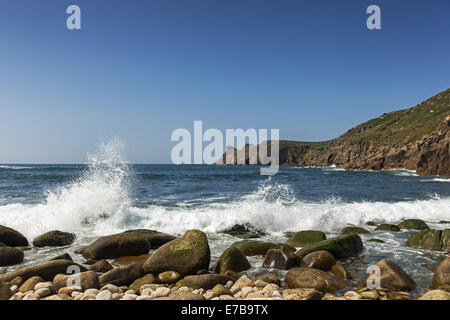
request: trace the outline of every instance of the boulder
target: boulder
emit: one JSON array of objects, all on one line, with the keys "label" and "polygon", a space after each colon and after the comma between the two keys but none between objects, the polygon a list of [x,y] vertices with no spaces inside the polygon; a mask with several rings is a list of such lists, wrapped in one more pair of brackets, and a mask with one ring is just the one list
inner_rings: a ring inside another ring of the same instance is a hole
[{"label": "boulder", "polygon": [[301,262],[301,258],[295,254],[295,248],[286,245],[281,247],[280,249],[270,249],[267,253],[263,262],[263,266],[269,268],[274,268],[283,270],[287,270],[299,266]]},{"label": "boulder", "polygon": [[264,233],[248,223],[243,223],[245,224],[237,224],[223,231],[222,232],[237,238],[246,239],[256,238],[260,238]]},{"label": "boulder", "polygon": [[400,231],[400,229],[397,225],[389,224],[381,224],[375,228],[375,231],[391,231],[396,232]]},{"label": "boulder", "polygon": [[[416,286],[416,284],[410,277],[406,272],[393,262],[389,260],[381,260],[376,264],[380,269],[380,287],[386,289],[391,290],[412,291]],[[360,285],[366,285],[368,275],[365,279],[359,282]]]},{"label": "boulder", "polygon": [[418,219],[408,219],[403,221],[397,226],[401,229],[420,230],[428,230],[430,229],[426,223],[422,220]]},{"label": "boulder", "polygon": [[102,237],[100,238],[88,246],[84,248],[82,254],[85,259],[89,261],[95,261],[103,259],[110,259],[125,256],[135,256],[148,253],[150,249],[150,244],[146,239],[132,234],[121,233]]},{"label": "boulder", "polygon": [[236,247],[230,247],[224,251],[220,257],[216,268],[216,272],[223,274],[229,270],[239,273],[239,272],[247,270],[251,268],[251,266],[245,255]]},{"label": "boulder", "polygon": [[96,272],[92,271],[86,271],[81,273],[73,274],[59,274],[54,277],[53,282],[54,287],[57,291],[62,288],[67,287],[77,286],[81,287],[83,291],[90,289],[99,289],[100,287],[99,283],[99,279]]},{"label": "boulder", "polygon": [[450,293],[443,290],[432,290],[419,297],[418,300],[450,300]]},{"label": "boulder", "polygon": [[24,280],[26,280],[34,276],[38,276],[42,278],[47,281],[52,281],[54,277],[58,274],[62,273],[66,273],[69,267],[76,267],[80,272],[87,271],[85,267],[74,262],[69,260],[56,260],[52,261],[49,261],[25,267],[8,274],[0,276],[0,280],[9,281],[19,276]]},{"label": "boulder", "polygon": [[24,253],[20,249],[13,247],[0,247],[0,267],[3,266],[7,266],[19,264],[23,261],[24,257]]},{"label": "boulder", "polygon": [[345,227],[345,228],[341,230],[341,234],[344,235],[352,233],[360,234],[364,234],[369,233],[369,231],[365,229],[360,227],[350,226],[349,227]]},{"label": "boulder", "polygon": [[1,242],[7,246],[16,247],[24,246],[28,246],[28,241],[22,234],[15,230],[11,228],[4,226],[0,225],[0,242]]},{"label": "boulder", "polygon": [[146,275],[142,277],[135,280],[129,287],[129,289],[133,290],[137,293],[139,292],[140,288],[144,285],[149,284],[153,284],[157,282],[157,281],[156,277],[152,274],[146,274]]},{"label": "boulder", "polygon": [[282,244],[276,244],[268,242],[256,241],[249,240],[246,240],[242,241],[236,242],[232,244],[233,247],[237,247],[244,255],[249,256],[265,256],[268,250],[271,249],[279,249],[281,245]]},{"label": "boulder", "polygon": [[405,244],[407,246],[422,249],[426,249],[438,251],[446,251],[446,252],[450,251],[450,229],[446,229],[444,230],[423,230],[410,236],[410,237]]},{"label": "boulder", "polygon": [[301,265],[303,267],[319,269],[325,271],[329,271],[334,266],[336,261],[332,254],[327,251],[320,250],[318,251],[312,252],[303,257]]},{"label": "boulder", "polygon": [[302,247],[309,244],[316,243],[322,241],[326,239],[326,234],[320,231],[310,230],[306,230],[304,231],[297,232],[285,242],[285,243],[294,247]]},{"label": "boulder", "polygon": [[134,230],[129,230],[124,232],[124,234],[131,235],[144,239],[148,241],[150,245],[150,249],[153,250],[158,248],[166,243],[176,239],[176,237],[172,235],[167,234],[152,230],[144,229],[138,229]]},{"label": "boulder", "polygon": [[203,274],[201,275],[195,275],[187,276],[181,281],[181,285],[194,289],[198,289],[202,288],[206,290],[212,289],[218,284],[225,285],[229,281],[233,281],[233,279],[225,275],[217,274]]},{"label": "boulder", "polygon": [[94,271],[98,273],[105,273],[113,269],[113,267],[109,262],[104,259],[102,259],[93,264],[90,268],[91,271]]},{"label": "boulder", "polygon": [[9,300],[12,295],[12,293],[8,284],[4,281],[1,281],[0,279],[0,300]]},{"label": "boulder", "polygon": [[181,237],[171,241],[163,245],[152,254],[145,263],[143,267],[146,273],[158,274],[167,271],[174,271],[178,272],[182,275],[188,275],[193,274],[202,269],[208,269],[210,261],[210,249],[206,235],[202,231],[196,230],[189,230]]},{"label": "boulder", "polygon": [[45,280],[38,276],[35,276],[31,277],[22,284],[19,288],[19,292],[24,293],[28,292],[29,291],[34,290],[35,285],[38,283],[44,282]]},{"label": "boulder", "polygon": [[446,285],[450,285],[450,256],[447,256],[446,258],[436,269],[433,277],[432,284],[434,288],[438,288]]},{"label": "boulder", "polygon": [[33,244],[35,247],[58,246],[64,246],[69,245],[73,243],[75,239],[75,234],[56,230],[53,230],[41,235],[37,237],[33,240]]},{"label": "boulder", "polygon": [[300,288],[312,288],[324,293],[329,292],[333,292],[341,290],[351,286],[350,282],[342,279],[318,269],[301,267],[299,268],[290,269],[287,273],[284,280],[286,284],[289,289]]},{"label": "boulder", "polygon": [[306,246],[298,251],[297,250],[297,255],[303,257],[312,252],[322,250],[330,252],[336,259],[345,258],[356,255],[364,249],[363,244],[361,239],[358,234],[350,233],[352,234],[344,235],[340,236],[314,243]]},{"label": "boulder", "polygon": [[116,267],[126,267],[132,265],[140,265],[142,268],[144,264],[147,261],[150,256],[150,254],[142,254],[144,255],[134,256],[126,256],[117,258],[112,261],[111,264]]},{"label": "boulder", "polygon": [[100,287],[101,285],[102,287],[107,284],[112,284],[119,287],[122,286],[127,286],[133,283],[137,279],[143,276],[145,274],[140,266],[131,265],[127,267],[119,267],[111,270],[99,276]]}]

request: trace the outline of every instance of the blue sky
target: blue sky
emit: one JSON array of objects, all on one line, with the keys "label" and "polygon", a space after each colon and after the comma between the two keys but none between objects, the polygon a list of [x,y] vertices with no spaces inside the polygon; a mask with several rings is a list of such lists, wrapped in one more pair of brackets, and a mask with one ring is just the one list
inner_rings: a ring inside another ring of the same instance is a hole
[{"label": "blue sky", "polygon": [[[128,160],[139,163],[170,163],[170,135],[175,128],[193,128],[193,120],[202,120],[205,128],[280,128],[280,139],[312,141],[325,140],[336,137],[356,125],[385,112],[413,106],[431,96],[450,87],[450,0],[419,1],[311,0],[307,1],[225,0],[133,0],[129,1],[95,0],[39,0],[2,0],[0,6],[0,163],[85,163],[86,152],[95,151],[97,144],[119,136],[125,143]],[[66,27],[66,8],[71,4],[79,5],[82,12],[82,31],[69,31]],[[372,4],[380,5],[382,12],[382,29],[371,31],[366,28],[366,8]]]}]

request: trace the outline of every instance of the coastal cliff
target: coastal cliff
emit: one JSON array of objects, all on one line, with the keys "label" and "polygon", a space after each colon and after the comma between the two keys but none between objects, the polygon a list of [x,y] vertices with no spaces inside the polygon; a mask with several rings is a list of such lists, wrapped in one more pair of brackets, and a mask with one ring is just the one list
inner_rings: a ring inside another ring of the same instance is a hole
[{"label": "coastal cliff", "polygon": [[[279,145],[279,159],[280,165],[298,166],[329,166],[333,165],[347,169],[377,170],[388,169],[405,169],[414,170],[420,175],[436,175],[450,177],[450,88],[412,108],[386,113],[377,118],[370,120],[351,129],[337,138],[329,141],[317,142],[303,142],[280,140]],[[234,161],[228,161],[227,164],[249,164],[248,153],[247,151],[244,159],[237,159],[237,149],[230,149],[223,156],[221,160],[224,164],[226,158],[230,159],[230,152],[234,152]]]}]

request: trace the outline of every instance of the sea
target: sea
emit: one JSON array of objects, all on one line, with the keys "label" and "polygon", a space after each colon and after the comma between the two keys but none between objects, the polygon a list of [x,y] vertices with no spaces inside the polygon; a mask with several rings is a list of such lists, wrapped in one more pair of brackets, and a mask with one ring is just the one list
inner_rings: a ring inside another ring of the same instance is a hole
[{"label": "sea", "polygon": [[[132,164],[124,157],[121,149],[113,144],[103,144],[96,153],[87,155],[86,164],[0,164],[0,224],[16,229],[27,237],[31,243],[34,237],[51,230],[74,232],[77,237],[73,245],[57,248],[32,248],[25,251],[25,260],[21,265],[0,268],[0,275],[24,266],[47,260],[59,254],[68,252],[77,262],[84,263],[83,257],[73,252],[102,236],[133,229],[144,228],[181,236],[187,229],[203,230],[208,236],[213,262],[233,243],[241,240],[221,232],[235,225],[248,223],[265,233],[259,241],[286,242],[286,231],[321,230],[331,237],[338,235],[345,226],[359,226],[368,229],[371,233],[361,235],[365,248],[351,268],[355,281],[365,276],[368,267],[383,259],[390,259],[399,265],[421,286],[430,286],[434,268],[445,257],[445,253],[408,248],[403,244],[414,231],[386,232],[375,231],[367,222],[396,224],[404,219],[415,218],[422,219],[432,228],[439,229],[450,228],[450,178],[419,176],[413,171],[401,170],[378,171],[346,170],[336,167],[297,167],[281,166],[278,173],[272,176],[261,176],[259,166],[178,165],[164,164],[160,165]],[[253,268],[246,272],[251,277],[272,274],[283,276],[283,271],[262,267],[262,257],[249,257]],[[373,238],[382,239],[384,243],[366,241]]]}]

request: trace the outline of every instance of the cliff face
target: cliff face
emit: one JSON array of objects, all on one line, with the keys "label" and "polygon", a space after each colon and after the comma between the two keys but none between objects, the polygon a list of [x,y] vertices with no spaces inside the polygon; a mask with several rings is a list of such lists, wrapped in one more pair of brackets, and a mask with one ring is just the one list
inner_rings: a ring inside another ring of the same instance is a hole
[{"label": "cliff face", "polygon": [[[327,166],[334,165],[347,169],[368,169],[375,170],[400,168],[414,170],[420,175],[437,175],[450,177],[450,88],[412,108],[393,112],[378,117],[351,129],[339,137],[330,141],[312,143],[288,141],[280,141],[280,151],[279,160],[281,165],[302,166]],[[244,162],[249,165],[248,156]],[[233,163],[237,163],[235,156]]]}]

